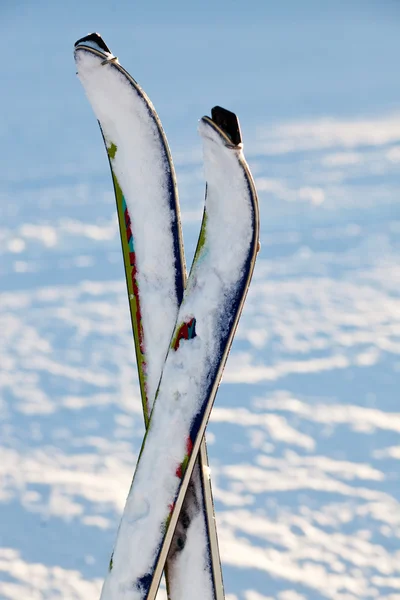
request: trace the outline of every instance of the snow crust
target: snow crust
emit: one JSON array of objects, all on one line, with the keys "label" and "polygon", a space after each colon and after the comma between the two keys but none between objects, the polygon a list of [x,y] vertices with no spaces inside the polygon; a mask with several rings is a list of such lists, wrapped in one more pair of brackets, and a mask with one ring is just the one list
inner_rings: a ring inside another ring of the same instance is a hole
[{"label": "snow crust", "polygon": [[183,301],[178,314],[177,326],[191,318],[196,317],[197,336],[191,340],[182,340],[177,351],[171,350],[167,357],[146,440],[142,450],[119,530],[114,552],[113,567],[104,583],[102,600],[120,599],[139,600],[143,598],[137,582],[144,575],[152,572],[163,535],[164,524],[178,492],[180,480],[176,475],[176,469],[186,454],[186,442],[193,419],[206,401],[206,384],[220,350],[218,341],[223,331],[248,254],[253,235],[251,197],[242,164],[243,158],[241,151],[226,147],[220,135],[204,120],[199,127],[204,146],[205,173],[208,187],[206,206],[208,216],[205,244],[191,272]]}]

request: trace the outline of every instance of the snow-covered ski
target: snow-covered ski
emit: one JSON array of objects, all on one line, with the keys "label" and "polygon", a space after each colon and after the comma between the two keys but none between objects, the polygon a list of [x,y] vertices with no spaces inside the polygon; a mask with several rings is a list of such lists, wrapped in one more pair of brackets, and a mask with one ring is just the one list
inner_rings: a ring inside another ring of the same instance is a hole
[{"label": "snow-covered ski", "polygon": [[[253,271],[258,245],[259,226],[257,197],[252,179],[242,152],[239,129],[224,129],[225,124],[235,120],[232,114],[216,109],[213,119],[205,117],[201,120],[199,128],[203,143],[207,190],[205,211],[197,250],[184,295],[171,344],[163,370],[156,398],[121,522],[114,550],[112,567],[103,586],[102,600],[154,600],[166,558],[225,363],[236,328]],[[198,592],[194,581],[191,597]]]},{"label": "snow-covered ski", "polygon": [[[145,422],[147,424],[183,295],[186,277],[175,174],[167,142],[160,122],[152,104],[141,88],[121,66],[98,34],[91,34],[75,43],[75,55],[78,73],[99,122],[108,154],[114,185],[134,338]],[[177,525],[166,563],[166,579],[168,594],[173,600],[193,599],[212,600],[223,600],[224,596],[206,448],[203,440]]]}]

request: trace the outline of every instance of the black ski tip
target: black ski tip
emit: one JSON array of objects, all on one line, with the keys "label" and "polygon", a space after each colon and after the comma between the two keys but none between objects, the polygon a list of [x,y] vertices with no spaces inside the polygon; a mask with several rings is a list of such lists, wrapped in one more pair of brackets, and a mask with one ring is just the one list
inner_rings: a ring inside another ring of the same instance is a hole
[{"label": "black ski tip", "polygon": [[108,54],[112,54],[110,50],[102,38],[98,33],[95,32],[79,39],[75,42],[74,47],[76,48],[80,45],[88,45],[96,48]]},{"label": "black ski tip", "polygon": [[235,113],[229,111],[219,106],[216,106],[211,109],[211,116],[212,120],[227,136],[232,142],[236,146],[241,144],[242,140],[239,122],[237,117]]}]

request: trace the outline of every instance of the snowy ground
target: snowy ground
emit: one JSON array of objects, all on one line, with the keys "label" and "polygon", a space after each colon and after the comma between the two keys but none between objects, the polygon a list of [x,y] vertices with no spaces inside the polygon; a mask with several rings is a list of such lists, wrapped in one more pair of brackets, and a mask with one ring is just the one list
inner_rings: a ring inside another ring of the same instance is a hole
[{"label": "snowy ground", "polygon": [[[155,83],[167,60],[165,48],[137,58],[140,78],[128,49],[127,25],[112,5],[95,16],[91,27],[89,11],[69,16],[42,2],[37,14],[24,7],[24,20],[11,8],[3,8],[2,36],[7,44],[12,25],[20,27],[21,46],[2,67],[8,92],[0,101],[1,112],[7,116],[0,126],[3,153],[0,174],[0,594],[1,600],[94,600],[98,597],[143,433],[143,428],[111,181],[99,133],[79,84],[74,81],[73,40],[97,27],[125,66],[139,79],[157,106],[176,155],[189,263],[197,237],[203,188],[199,141],[195,136],[195,121],[215,103],[224,103],[242,116],[245,150],[260,192],[262,224],[261,251],[254,280],[207,432],[226,588],[229,600],[400,600],[400,418],[397,383],[400,369],[400,85],[395,82],[399,47],[392,30],[400,15],[391,2],[369,3],[360,20],[356,1],[350,13],[340,1],[332,14],[320,15],[318,35],[307,36],[312,1],[296,26],[278,12],[272,16],[254,1],[254,22],[267,33],[254,42],[249,15],[243,17],[242,50],[251,54],[258,44],[258,58],[235,78],[232,65],[210,65],[210,86],[194,99],[199,77],[207,87],[207,70],[187,71],[181,62],[173,78],[186,81],[174,106],[167,76]],[[203,58],[198,47],[207,25],[200,21],[190,32],[181,24],[182,39],[195,38],[187,53],[199,66]],[[53,43],[60,37],[55,59],[47,64],[53,78],[38,82],[45,68],[46,38]],[[162,40],[173,39],[172,57],[178,56],[179,22]],[[226,25],[228,35],[237,30],[242,18],[238,7]],[[274,65],[266,57],[271,37],[279,40]],[[212,28],[206,61],[220,42]],[[257,88],[248,103],[239,83]],[[147,16],[140,13],[145,38]],[[50,30],[64,22],[63,32]],[[288,28],[294,37],[285,45]],[[229,82],[233,101],[229,106]]]}]

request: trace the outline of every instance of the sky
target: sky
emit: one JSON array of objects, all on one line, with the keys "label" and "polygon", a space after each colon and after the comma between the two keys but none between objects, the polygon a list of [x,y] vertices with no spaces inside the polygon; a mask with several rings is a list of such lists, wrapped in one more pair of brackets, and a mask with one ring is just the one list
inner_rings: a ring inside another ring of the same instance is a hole
[{"label": "sky", "polygon": [[394,1],[281,2],[231,1],[66,2],[1,0],[0,31],[4,52],[1,70],[0,142],[0,599],[75,600],[98,598],[143,434],[142,419],[111,179],[97,123],[74,72],[73,43],[89,31],[97,31],[151,98],[166,130],[177,171],[187,259],[190,264],[198,235],[204,190],[197,120],[217,103],[239,114],[245,153],[256,181],[260,201],[262,246],[250,292],[208,427],[208,441],[227,600],[396,600],[400,599],[399,412],[397,395],[400,346],[400,210],[400,85],[398,73],[400,6]]}]

